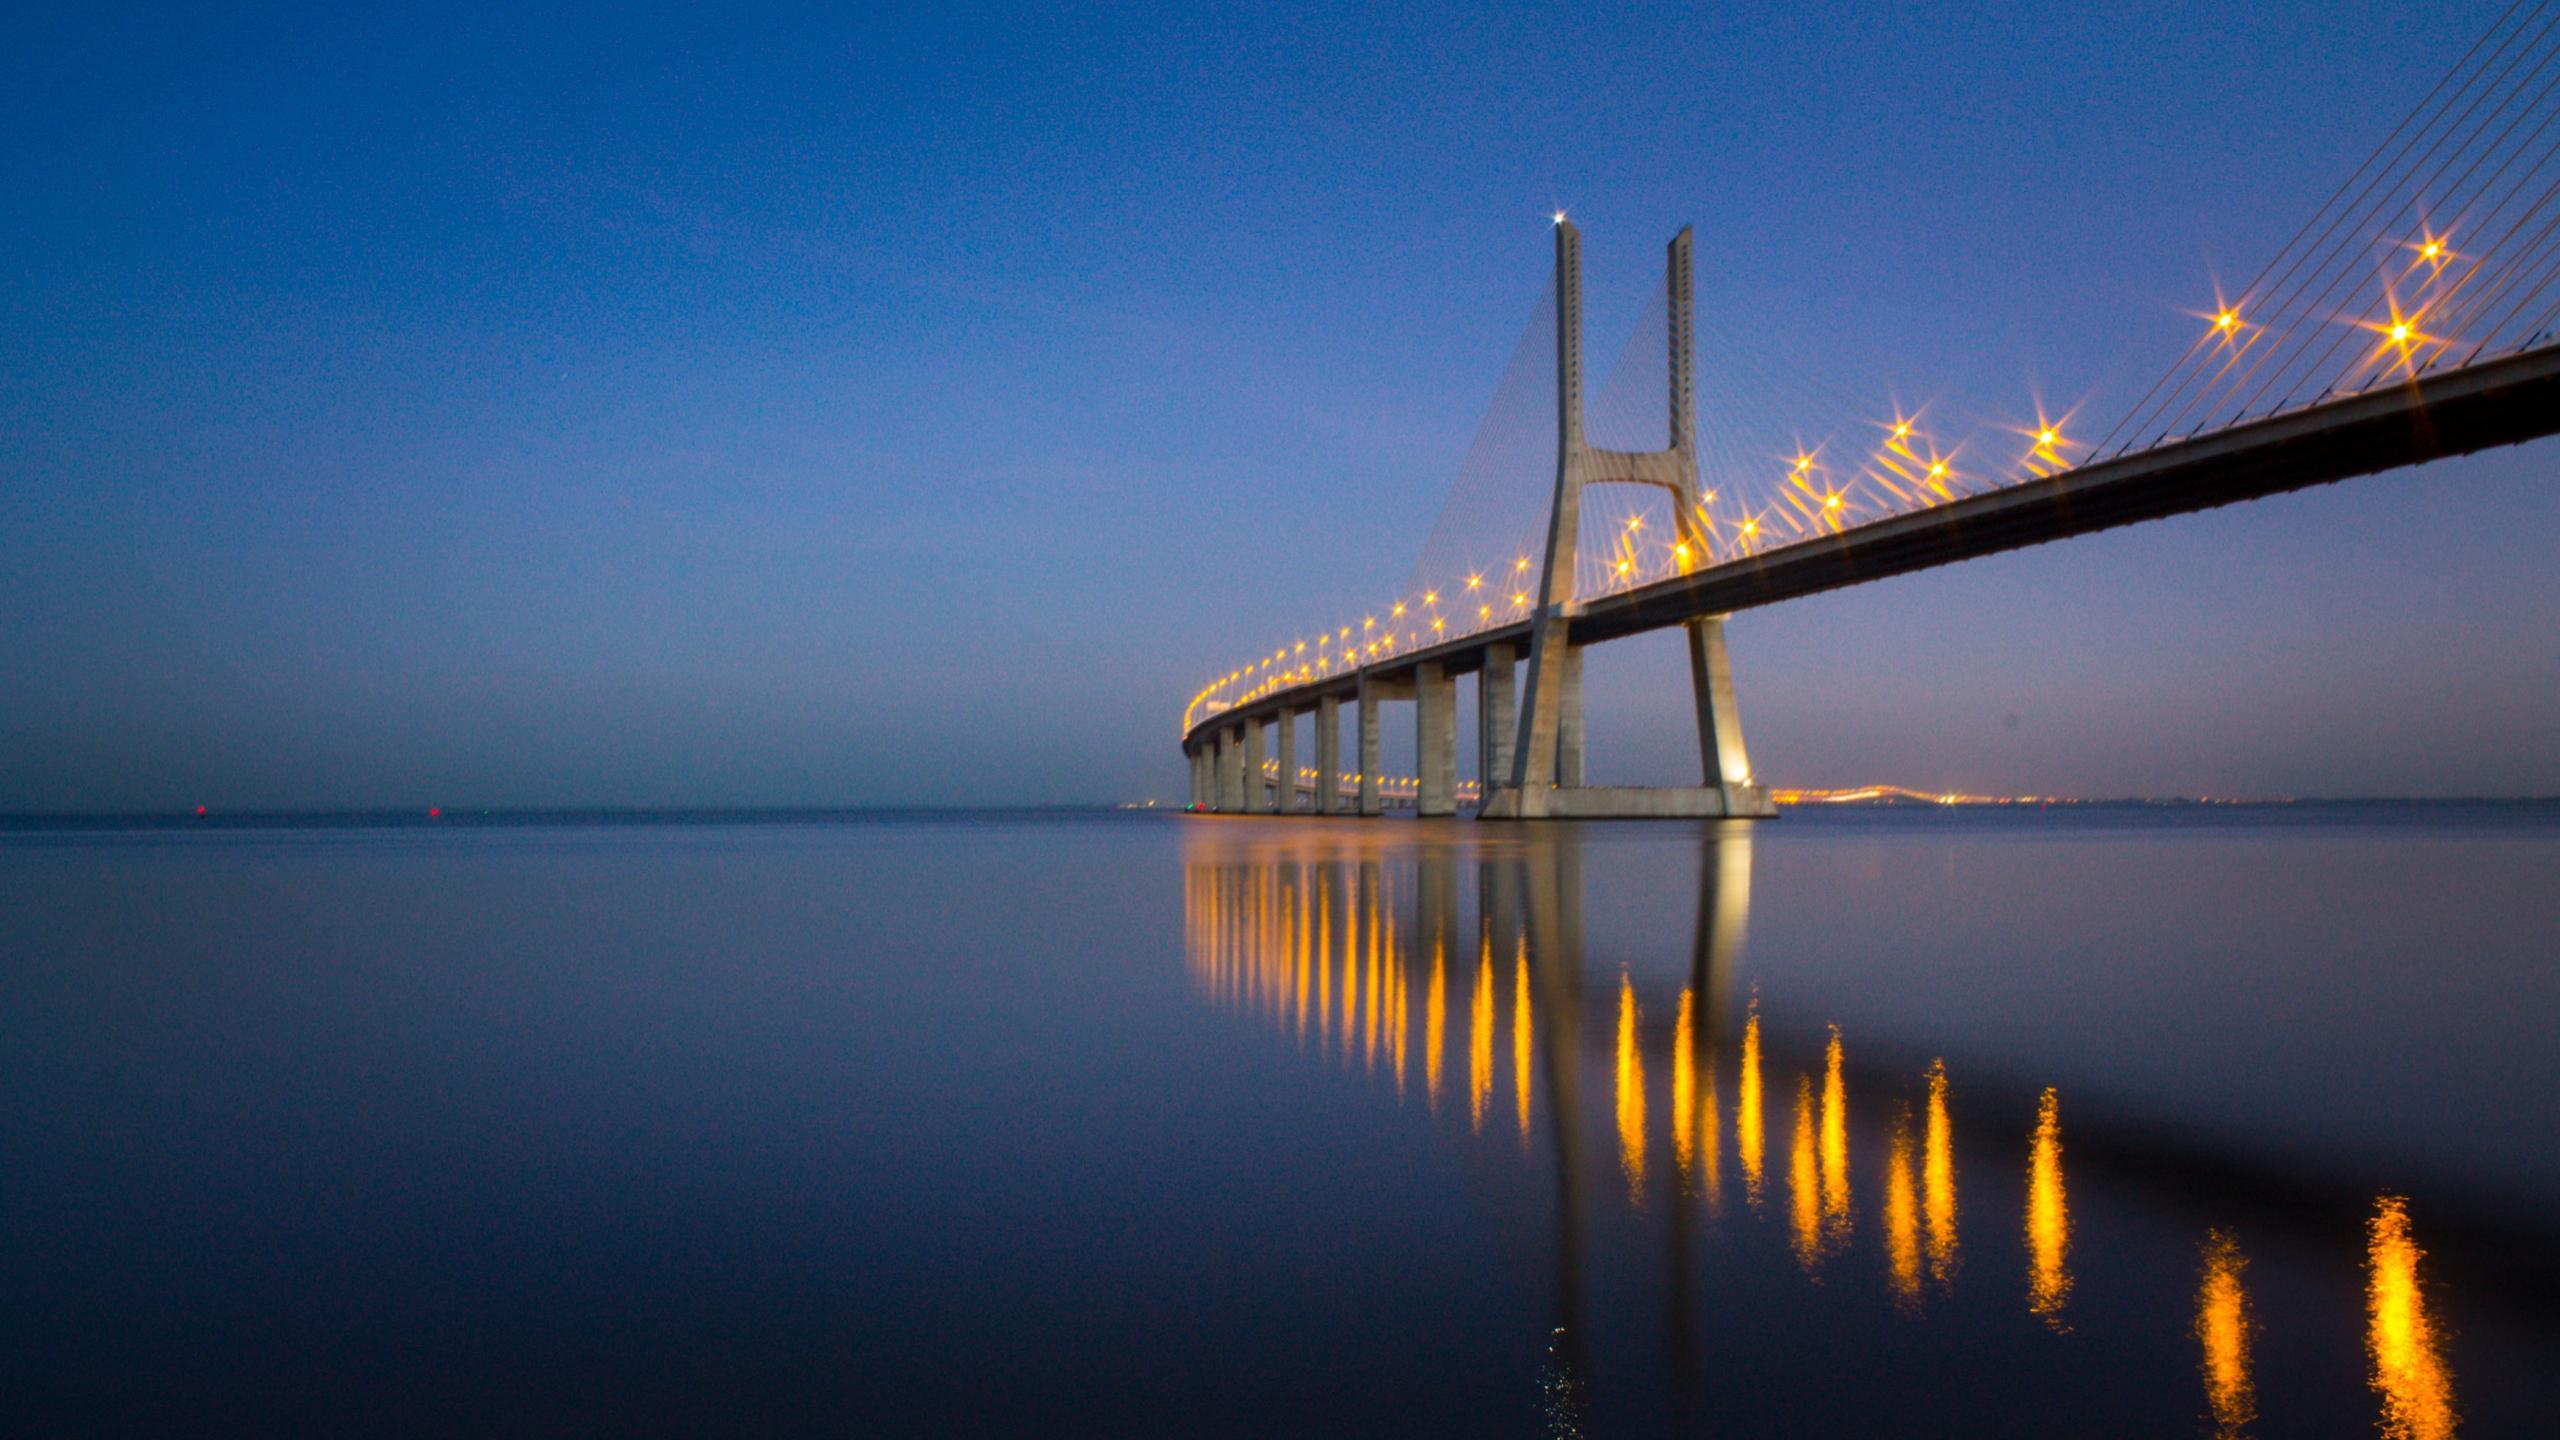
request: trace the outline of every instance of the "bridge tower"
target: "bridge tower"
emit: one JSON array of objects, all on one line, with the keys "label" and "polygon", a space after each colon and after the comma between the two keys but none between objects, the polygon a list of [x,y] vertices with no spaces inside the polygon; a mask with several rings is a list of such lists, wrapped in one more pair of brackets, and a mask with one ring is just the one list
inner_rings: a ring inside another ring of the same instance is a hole
[{"label": "bridge tower", "polygon": [[1686,227],[1669,243],[1667,259],[1669,447],[1651,452],[1616,451],[1589,445],[1584,436],[1580,241],[1577,227],[1560,216],[1555,225],[1558,457],[1556,485],[1508,777],[1488,775],[1480,818],[1511,819],[1623,816],[1767,816],[1776,812],[1752,776],[1740,728],[1721,614],[1685,622],[1703,774],[1700,786],[1664,788],[1586,787],[1582,783],[1579,729],[1581,658],[1572,638],[1580,502],[1583,486],[1598,484],[1652,485],[1670,491],[1677,535],[1695,565],[1709,560],[1697,479],[1691,231]]}]

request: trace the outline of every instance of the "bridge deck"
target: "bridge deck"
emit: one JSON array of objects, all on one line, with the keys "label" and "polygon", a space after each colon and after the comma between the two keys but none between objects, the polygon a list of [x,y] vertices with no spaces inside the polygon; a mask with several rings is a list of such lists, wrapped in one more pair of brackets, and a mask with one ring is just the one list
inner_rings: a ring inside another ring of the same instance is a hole
[{"label": "bridge deck", "polygon": [[[1577,644],[1608,640],[2033,545],[2560,434],[2560,345],[2551,345],[2276,415],[1850,529],[1578,603],[1571,634]],[[1478,670],[1489,645],[1526,644],[1530,625],[1524,621],[1471,634],[1277,692],[1203,719],[1186,735],[1187,744],[1235,719],[1303,709],[1325,695],[1354,696],[1360,672],[1377,679],[1406,678],[1420,663],[1437,661],[1453,674]]]}]

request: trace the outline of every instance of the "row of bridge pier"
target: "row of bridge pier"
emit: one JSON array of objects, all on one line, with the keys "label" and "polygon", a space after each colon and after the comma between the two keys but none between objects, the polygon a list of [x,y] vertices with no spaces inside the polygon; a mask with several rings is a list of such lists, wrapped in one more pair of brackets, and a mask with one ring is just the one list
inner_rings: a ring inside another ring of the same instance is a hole
[{"label": "row of bridge pier", "polygon": [[[1513,768],[1518,680],[1526,646],[1504,640],[1393,670],[1384,667],[1362,672],[1304,703],[1283,703],[1204,728],[1188,744],[1191,809],[1204,812],[1375,815],[1406,807],[1425,817],[1447,817],[1482,801],[1483,783],[1459,778],[1457,723],[1460,677],[1475,675],[1479,777],[1506,777]],[[1558,667],[1561,692],[1553,741],[1554,769],[1560,786],[1581,786],[1585,767],[1580,648],[1566,648]],[[1417,762],[1411,778],[1385,775],[1380,761],[1385,707],[1389,702],[1413,704]],[[1353,704],[1356,727],[1354,757],[1347,768],[1341,750],[1341,712],[1346,698]],[[1298,720],[1306,715],[1314,718],[1313,765],[1299,764]]]}]

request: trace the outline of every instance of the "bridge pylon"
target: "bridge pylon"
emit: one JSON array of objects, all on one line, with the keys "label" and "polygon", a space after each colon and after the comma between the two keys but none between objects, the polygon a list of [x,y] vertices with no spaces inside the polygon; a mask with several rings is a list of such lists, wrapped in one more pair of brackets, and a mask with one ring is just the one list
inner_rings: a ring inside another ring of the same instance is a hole
[{"label": "bridge pylon", "polygon": [[1685,621],[1703,776],[1697,787],[1592,787],[1582,784],[1578,718],[1581,664],[1572,636],[1581,492],[1589,484],[1654,485],[1671,493],[1677,538],[1694,564],[1707,564],[1710,552],[1700,521],[1695,404],[1692,232],[1686,227],[1669,243],[1667,258],[1669,446],[1654,452],[1618,451],[1590,445],[1584,433],[1580,238],[1575,225],[1560,217],[1555,225],[1558,446],[1557,476],[1508,777],[1488,775],[1480,819],[1772,815],[1775,810],[1751,773],[1740,727],[1720,614]]}]

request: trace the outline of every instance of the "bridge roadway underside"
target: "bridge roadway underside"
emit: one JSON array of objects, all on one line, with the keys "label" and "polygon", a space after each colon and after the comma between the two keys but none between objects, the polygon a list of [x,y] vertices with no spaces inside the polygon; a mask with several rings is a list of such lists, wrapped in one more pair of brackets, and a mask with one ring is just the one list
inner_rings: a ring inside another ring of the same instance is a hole
[{"label": "bridge roadway underside", "polygon": [[[2560,434],[2560,345],[2551,345],[2261,419],[1891,518],[1578,603],[1571,618],[1571,642],[1578,647],[2030,546]],[[1363,673],[1373,685],[1409,686],[1421,665],[1436,664],[1447,677],[1479,671],[1497,645],[1525,655],[1531,626],[1523,621],[1402,654],[1365,668],[1307,682],[1203,719],[1184,737],[1186,751],[1213,745],[1217,731],[1251,719],[1274,721],[1305,711],[1326,697],[1354,698]]]}]

